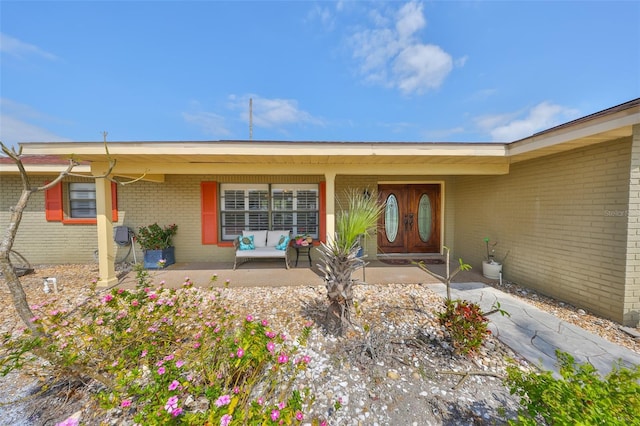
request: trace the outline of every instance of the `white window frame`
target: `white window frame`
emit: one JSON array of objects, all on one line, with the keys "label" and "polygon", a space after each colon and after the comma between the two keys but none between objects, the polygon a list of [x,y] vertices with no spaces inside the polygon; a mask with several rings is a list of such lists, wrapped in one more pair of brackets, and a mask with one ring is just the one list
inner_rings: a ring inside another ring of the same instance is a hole
[{"label": "white window frame", "polygon": [[[319,235],[320,218],[319,193],[319,184],[246,184],[222,183],[220,186],[220,198],[219,207],[221,234],[223,240],[233,240],[240,232],[230,232],[226,229],[235,227],[232,225],[227,226],[225,216],[227,212],[233,212],[233,210],[226,210],[225,201],[225,195],[226,191],[243,191],[245,200],[244,207],[246,208],[249,195],[249,191],[267,191],[267,210],[261,209],[255,211],[266,212],[268,216],[266,228],[269,230],[276,229],[282,229],[282,226],[278,226],[274,223],[275,217],[283,213],[291,213],[291,226],[285,225],[285,229],[291,229],[294,235],[301,233],[305,233],[317,239]],[[299,210],[297,192],[304,191],[315,191],[315,208]],[[288,191],[292,192],[292,200],[291,209],[277,209],[275,193],[282,191]],[[303,217],[302,213],[315,213],[315,224],[298,224],[298,219]],[[250,218],[251,210],[245,208],[245,220],[244,227],[248,227],[250,223]],[[314,232],[308,232],[309,227],[315,227]],[[261,229],[265,228],[262,224],[258,224]],[[304,232],[299,231],[304,227]]]}]

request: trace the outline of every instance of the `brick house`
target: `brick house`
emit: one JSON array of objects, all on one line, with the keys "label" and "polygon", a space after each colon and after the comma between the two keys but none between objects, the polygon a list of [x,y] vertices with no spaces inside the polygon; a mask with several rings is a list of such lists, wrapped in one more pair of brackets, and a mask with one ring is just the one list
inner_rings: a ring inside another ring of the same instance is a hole
[{"label": "brick house", "polygon": [[[71,176],[55,189],[32,196],[14,247],[33,263],[73,263],[94,261],[94,251],[99,248],[100,285],[115,283],[113,260],[122,249],[113,244],[113,225],[125,225],[135,230],[142,225],[176,223],[180,228],[174,240],[178,262],[233,261],[232,239],[243,229],[290,229],[322,239],[334,233],[334,218],[348,189],[369,193],[387,202],[386,215],[375,237],[365,241],[369,258],[391,254],[441,253],[444,245],[475,268],[480,268],[485,252],[485,236],[499,243],[495,248],[498,257],[510,252],[504,266],[505,278],[627,325],[637,325],[640,313],[640,98],[509,143],[390,143],[273,141],[157,142],[109,142],[109,152],[118,161],[112,175],[119,180],[143,178],[134,184],[118,187],[108,180]],[[74,170],[80,175],[101,175],[107,166],[103,142],[22,143],[26,166],[34,185],[48,181],[60,171],[71,154],[84,162]],[[0,159],[0,226],[7,226],[9,207],[16,202],[21,186],[16,167],[6,158]]]}]

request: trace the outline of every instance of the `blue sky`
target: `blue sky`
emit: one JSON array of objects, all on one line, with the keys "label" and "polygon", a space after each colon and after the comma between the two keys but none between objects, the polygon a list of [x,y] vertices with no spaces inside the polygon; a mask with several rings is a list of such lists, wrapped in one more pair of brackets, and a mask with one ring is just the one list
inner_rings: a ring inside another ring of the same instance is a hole
[{"label": "blue sky", "polygon": [[0,8],[0,139],[9,146],[24,141],[100,141],[105,130],[110,141],[201,140],[249,140],[249,99],[253,100],[253,140],[464,142],[514,141],[550,127],[640,97],[640,1],[465,1],[383,2],[345,1],[68,1],[1,1]]}]

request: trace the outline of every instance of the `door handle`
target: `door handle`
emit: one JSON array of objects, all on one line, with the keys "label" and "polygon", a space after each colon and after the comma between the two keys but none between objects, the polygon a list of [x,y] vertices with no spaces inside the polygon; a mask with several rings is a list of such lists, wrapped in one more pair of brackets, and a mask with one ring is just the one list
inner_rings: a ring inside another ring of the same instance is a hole
[{"label": "door handle", "polygon": [[413,227],[414,218],[414,214],[410,214],[408,215],[409,219],[409,230],[411,231]]}]

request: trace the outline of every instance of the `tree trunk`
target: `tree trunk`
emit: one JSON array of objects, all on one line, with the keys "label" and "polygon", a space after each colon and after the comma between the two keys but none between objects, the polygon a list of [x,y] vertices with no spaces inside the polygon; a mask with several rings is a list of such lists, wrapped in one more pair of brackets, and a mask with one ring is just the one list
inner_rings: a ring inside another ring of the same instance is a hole
[{"label": "tree trunk", "polygon": [[18,227],[21,221],[23,212],[30,198],[32,191],[28,189],[23,189],[21,196],[17,204],[12,210],[10,221],[5,231],[5,234],[0,245],[0,267],[12,297],[13,304],[18,314],[27,327],[35,333],[40,334],[38,328],[31,320],[34,316],[27,301],[26,295],[10,260],[10,253],[14,243]]}]

